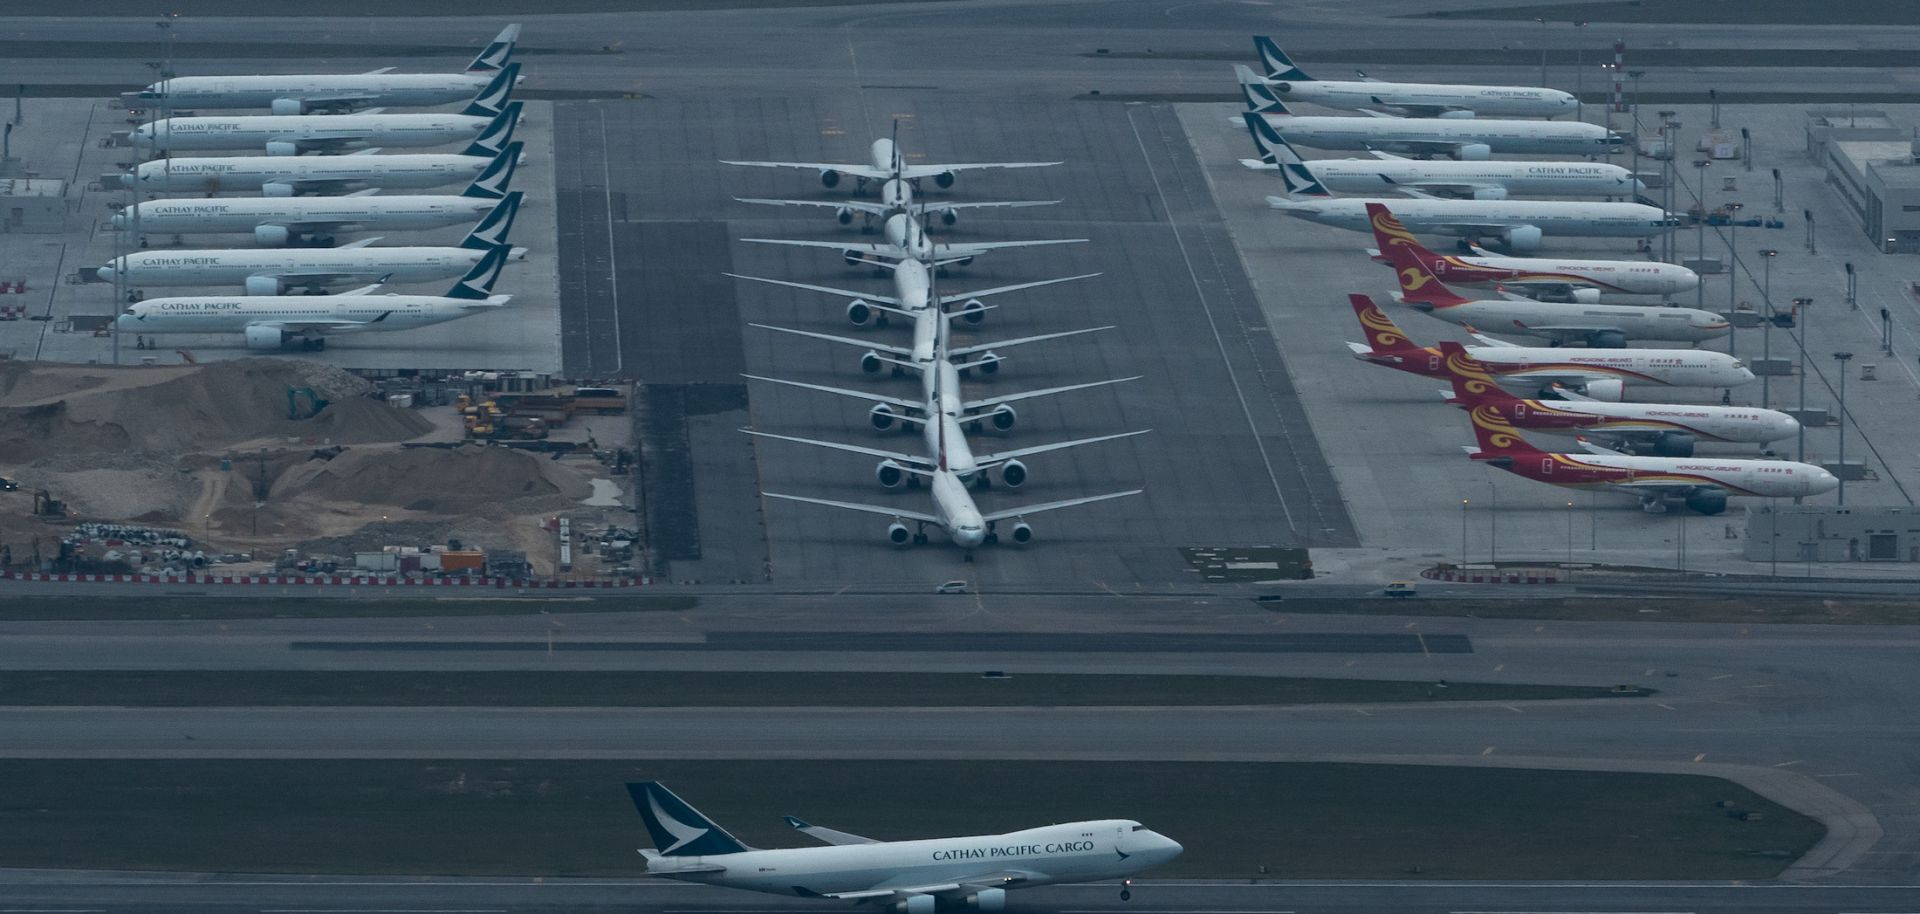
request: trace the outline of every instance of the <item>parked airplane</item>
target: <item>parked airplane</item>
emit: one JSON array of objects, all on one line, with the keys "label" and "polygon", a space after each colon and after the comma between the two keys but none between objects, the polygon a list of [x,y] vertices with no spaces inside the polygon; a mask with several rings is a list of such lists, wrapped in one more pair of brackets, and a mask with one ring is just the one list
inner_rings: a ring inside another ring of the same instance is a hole
[{"label": "parked airplane", "polygon": [[1259,153],[1259,159],[1241,159],[1242,165],[1259,170],[1279,170],[1283,164],[1298,164],[1330,191],[1346,193],[1392,193],[1409,189],[1430,194],[1481,200],[1505,200],[1511,195],[1565,196],[1634,196],[1645,189],[1627,168],[1608,163],[1586,162],[1409,159],[1376,150],[1371,159],[1323,159],[1305,162],[1268,121],[1250,111],[1242,115]]},{"label": "parked airplane", "polygon": [[[882,262],[876,265],[888,268],[892,278],[894,295],[886,296],[812,284],[726,273],[733,278],[850,297],[846,312],[849,321],[856,326],[865,326],[870,323],[885,327],[893,316],[914,319],[917,312],[930,306],[933,300],[930,268],[918,260],[907,259],[894,262]],[[1004,293],[1099,276],[1095,273],[997,287],[970,292],[938,295],[938,303],[943,309],[957,304],[949,313],[960,317],[971,324],[980,324],[990,306],[978,300]],[[921,323],[916,320],[915,359],[930,359],[933,341],[930,335],[923,341],[917,333]]]},{"label": "parked airplane", "polygon": [[1378,109],[1413,116],[1450,118],[1489,115],[1529,117],[1550,117],[1577,112],[1577,100],[1568,92],[1540,87],[1460,85],[1388,82],[1366,77],[1356,81],[1317,80],[1305,73],[1267,36],[1254,36],[1254,43],[1268,77],[1264,84],[1288,99],[1334,108],[1362,110]]},{"label": "parked airplane", "polygon": [[1469,410],[1478,446],[1465,448],[1470,457],[1535,481],[1571,488],[1611,490],[1638,496],[1647,513],[1665,513],[1671,500],[1701,514],[1716,515],[1725,511],[1729,495],[1771,498],[1818,495],[1836,488],[1838,481],[1829,471],[1810,464],[1773,460],[1631,456],[1583,441],[1587,455],[1541,452],[1520,436],[1501,407],[1483,403]]},{"label": "parked airplane", "polygon": [[1293,143],[1321,149],[1356,150],[1380,149],[1424,156],[1442,156],[1465,160],[1482,160],[1493,154],[1560,154],[1585,156],[1606,155],[1623,148],[1628,139],[1601,126],[1577,121],[1401,118],[1383,115],[1371,117],[1323,116],[1295,116],[1264,82],[1245,65],[1235,68],[1249,110],[1264,119]]},{"label": "parked airplane", "polygon": [[403,330],[458,319],[504,306],[512,296],[490,294],[509,252],[503,246],[494,248],[443,296],[374,294],[375,284],[345,294],[321,296],[241,296],[154,298],[129,306],[116,321],[120,331],[144,334],[196,333],[242,333],[248,349],[275,350],[297,339],[305,350],[324,350],[327,334]]},{"label": "parked airplane", "polygon": [[722,160],[722,164],[753,167],[790,168],[817,171],[824,186],[831,188],[836,187],[844,177],[854,177],[857,189],[863,189],[869,181],[888,181],[896,179],[911,182],[931,178],[939,188],[952,187],[958,173],[971,170],[1036,168],[1058,165],[1063,162],[1018,162],[951,164],[906,164],[895,140],[883,137],[874,141],[869,148],[869,164],[851,164]]},{"label": "parked airplane", "polygon": [[1762,444],[1794,436],[1801,427],[1788,413],[1754,407],[1647,403],[1604,403],[1562,389],[1555,392],[1563,399],[1550,401],[1514,397],[1499,386],[1486,365],[1468,353],[1465,347],[1455,341],[1441,341],[1438,346],[1453,389],[1442,392],[1449,402],[1467,410],[1484,404],[1496,407],[1518,428],[1557,434],[1582,436],[1624,449],[1646,451],[1662,457],[1692,457],[1697,441]]},{"label": "parked airplane", "polygon": [[1589,237],[1647,237],[1671,230],[1679,222],[1657,208],[1636,203],[1593,201],[1449,200],[1422,195],[1417,199],[1335,198],[1303,166],[1283,164],[1280,171],[1289,196],[1267,196],[1268,206],[1300,219],[1357,231],[1371,230],[1368,204],[1389,206],[1407,228],[1476,239],[1490,237],[1500,239],[1508,249],[1519,252],[1536,251],[1545,235]]},{"label": "parked airplane", "polygon": [[[484,217],[457,247],[439,246],[369,247],[377,237],[337,248],[281,250],[235,249],[136,252],[113,260],[96,271],[101,281],[114,281],[116,272],[132,287],[240,285],[248,296],[282,295],[296,289],[315,294],[349,283],[407,284],[440,280],[464,275],[496,248],[504,246],[523,194],[516,190]],[[527,249],[508,246],[507,260],[524,260]],[[143,297],[144,291],[130,291],[131,301]]]},{"label": "parked airplane", "polygon": [[1721,315],[1693,308],[1545,302],[1506,293],[1498,299],[1468,299],[1453,292],[1404,247],[1390,245],[1384,250],[1400,284],[1396,298],[1413,308],[1449,322],[1498,333],[1546,338],[1556,345],[1579,342],[1591,348],[1624,348],[1629,339],[1696,343],[1731,333],[1730,323]]},{"label": "parked airplane", "polygon": [[912,259],[939,264],[949,263],[967,264],[978,254],[998,249],[1063,244],[1085,243],[1087,239],[980,242],[935,242],[926,233],[921,223],[909,213],[896,213],[888,217],[884,225],[885,242],[867,243],[750,238],[741,239],[746,242],[831,249],[840,251],[849,264],[872,266],[874,257],[892,261]]},{"label": "parked airplane", "polygon": [[655,781],[626,785],[657,849],[643,849],[648,875],[777,895],[883,904],[891,914],[935,914],[936,910],[1003,911],[1008,889],[1112,879],[1123,879],[1122,899],[1129,898],[1130,876],[1176,858],[1183,846],[1131,820],[1101,820],[1061,823],[1003,834],[888,842],[814,826],[790,816],[785,819],[794,829],[824,842],[824,847],[759,850],[747,846]]},{"label": "parked airplane", "polygon": [[141,102],[165,102],[176,108],[217,109],[267,108],[275,115],[296,115],[324,112],[354,111],[370,105],[429,106],[453,103],[476,96],[494,80],[496,74],[507,67],[520,31],[519,23],[506,27],[460,74],[394,74],[391,67],[358,74],[219,76],[173,77],[150,85],[128,98]]},{"label": "parked airplane", "polygon": [[[1570,388],[1600,401],[1619,402],[1626,386],[1728,388],[1752,381],[1754,375],[1741,361],[1725,353],[1693,349],[1615,349],[1597,350],[1518,347],[1490,337],[1476,336],[1485,345],[1466,349],[1504,383],[1552,392],[1555,385]],[[1348,295],[1369,342],[1346,344],[1358,359],[1425,376],[1443,378],[1448,374],[1439,348],[1415,346],[1367,295]]]},{"label": "parked airplane", "polygon": [[[479,145],[490,154],[504,148],[521,118],[522,102],[507,102],[498,111],[477,101],[461,113],[382,113],[377,109],[362,113],[320,117],[295,115],[175,117],[140,125],[130,134],[133,145],[147,151],[262,149],[269,155],[288,156],[310,153],[332,153],[370,147],[428,147],[460,142]],[[504,71],[498,79],[505,80],[509,74]]]},{"label": "parked airplane", "polygon": [[460,195],[375,196],[377,190],[360,191],[340,197],[252,198],[141,201],[111,217],[115,228],[139,233],[139,246],[146,247],[146,235],[251,233],[260,247],[279,247],[294,244],[332,246],[338,233],[364,231],[424,230],[477,221],[495,208],[506,194],[505,183],[511,168],[480,177]]},{"label": "parked airplane", "polygon": [[339,156],[235,156],[154,159],[139,164],[132,172],[120,176],[125,187],[147,193],[243,193],[274,197],[305,195],[336,195],[364,189],[421,189],[457,183],[469,183],[503,170],[502,184],[510,181],[512,170],[524,161],[524,144],[516,141],[497,151],[476,143],[460,154],[435,153],[378,155],[376,148]]},{"label": "parked airplane", "polygon": [[1629,294],[1669,295],[1697,288],[1700,276],[1686,267],[1653,261],[1608,261],[1502,257],[1478,250],[1475,257],[1441,255],[1422,246],[1385,204],[1368,203],[1366,209],[1378,248],[1368,250],[1375,262],[1388,263],[1384,251],[1401,247],[1437,277],[1453,285],[1501,285],[1543,300],[1597,303],[1601,292]]}]

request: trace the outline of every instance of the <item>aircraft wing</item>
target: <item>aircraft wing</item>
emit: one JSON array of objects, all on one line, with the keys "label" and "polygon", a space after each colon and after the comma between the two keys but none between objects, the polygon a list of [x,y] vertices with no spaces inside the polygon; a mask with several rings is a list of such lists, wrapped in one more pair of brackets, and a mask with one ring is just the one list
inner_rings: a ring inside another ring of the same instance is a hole
[{"label": "aircraft wing", "polygon": [[941,165],[906,165],[902,168],[900,177],[911,180],[934,177],[942,174],[985,169],[1013,169],[1057,166],[1064,163],[1059,161],[1047,162],[976,163]]},{"label": "aircraft wing", "polygon": [[831,845],[845,845],[878,844],[877,840],[819,826],[814,826],[794,816],[785,816],[785,821],[794,829]]},{"label": "aircraft wing", "polygon": [[1501,185],[1438,181],[1392,181],[1394,185],[1404,193],[1419,191],[1429,194],[1450,194],[1472,200],[1478,192],[1504,189]]},{"label": "aircraft wing", "polygon": [[[926,513],[861,503],[847,502],[770,492],[764,492],[766,497],[838,508],[889,517],[914,520],[937,525],[942,523],[939,518]],[[820,896],[832,898],[879,897],[899,891],[915,892],[911,889],[894,890],[888,889],[864,894],[858,893],[826,895]],[[941,890],[950,891],[958,885]]]},{"label": "aircraft wing", "polygon": [[975,254],[1000,249],[1067,244],[1086,243],[1089,239],[1059,239],[1051,240],[945,243],[935,245],[935,255],[940,258],[957,257],[963,258]]},{"label": "aircraft wing", "polygon": [[1434,118],[1450,112],[1470,111],[1457,106],[1412,104],[1401,102],[1387,102],[1377,96],[1370,96],[1370,101],[1374,104],[1397,109],[1404,112],[1409,116],[1423,118]]},{"label": "aircraft wing", "polygon": [[724,273],[722,274],[733,278],[832,294],[843,295],[864,300],[882,302],[888,304],[898,304],[898,300],[894,297],[874,295],[843,289],[783,280],[748,276],[740,274]]},{"label": "aircraft wing", "polygon": [[807,337],[851,346],[867,348],[905,358],[911,358],[913,352],[908,348],[890,345],[867,340],[756,323],[750,323],[749,326],[784,333]]},{"label": "aircraft wing", "polygon": [[941,296],[939,302],[943,305],[975,298],[985,297],[999,294],[1099,276],[1100,272],[1003,286],[966,293],[959,293]]},{"label": "aircraft wing", "polygon": [[340,133],[336,134],[322,134],[283,138],[278,141],[291,143],[301,151],[325,151],[342,149],[365,140],[365,136],[357,133]]},{"label": "aircraft wing", "polygon": [[858,390],[819,385],[761,376],[742,375],[749,379],[830,393],[871,402],[886,403],[900,408],[918,411],[925,408],[925,403]]},{"label": "aircraft wing", "polygon": [[1139,379],[1141,375],[1021,392],[965,402],[962,407],[969,412],[993,407],[1001,404],[1047,396],[1073,391],[1098,387]]},{"label": "aircraft wing", "polygon": [[1113,329],[1113,325],[1051,333],[954,348],[948,350],[950,356],[966,356],[998,348],[1005,348]]},{"label": "aircraft wing", "polygon": [[863,178],[883,180],[892,177],[888,171],[864,165],[823,163],[757,161],[743,161],[721,160],[721,164],[750,167],[779,168],[790,168],[825,172],[831,171]]},{"label": "aircraft wing", "polygon": [[[345,110],[349,110],[378,101],[378,96],[361,94],[359,95],[342,95],[311,97],[302,97],[300,101],[309,106]],[[370,73],[364,75],[378,75],[385,70]],[[385,68],[389,70],[394,68]]]},{"label": "aircraft wing", "polygon": [[373,329],[372,325],[382,322],[393,312],[384,312],[374,319],[363,321],[315,319],[309,319],[294,321],[264,321],[252,323],[248,326],[273,328],[288,333],[333,333],[354,332]]},{"label": "aircraft wing", "polygon": [[270,276],[288,285],[301,286],[321,286],[337,284],[373,274],[369,271],[352,273],[338,272],[295,272],[254,274],[261,276]]},{"label": "aircraft wing", "polygon": [[825,201],[791,200],[760,198],[736,198],[737,202],[760,205],[783,206],[818,207],[837,210],[844,209],[884,216],[893,211],[888,207],[881,204],[859,201]]},{"label": "aircraft wing", "polygon": [[926,204],[927,208],[935,211],[950,210],[961,210],[987,208],[1023,208],[1058,205],[1062,200],[1048,200],[1046,201],[1017,201],[983,202],[935,203]]},{"label": "aircraft wing", "polygon": [[983,465],[997,465],[1013,459],[1096,443],[1147,434],[1152,429],[1144,429],[1135,431],[1085,438],[1026,447],[984,455],[976,455],[976,463]]},{"label": "aircraft wing", "polygon": [[743,242],[829,249],[844,252],[848,251],[896,259],[905,258],[907,253],[889,243],[869,242],[842,242],[783,239],[743,238]]},{"label": "aircraft wing", "polygon": [[754,436],[810,445],[873,457],[892,460],[910,469],[922,467],[926,464],[925,458],[898,452],[817,439],[811,439],[763,432],[751,429],[741,429],[745,433]]},{"label": "aircraft wing", "polygon": [[993,522],[1098,502],[1141,494],[1143,489],[1131,490],[1050,502],[998,511],[983,515],[983,521]]},{"label": "aircraft wing", "polygon": [[805,897],[813,897],[855,901],[894,897],[908,897],[920,895],[939,895],[992,887],[1001,887],[1024,881],[1029,878],[1025,873],[1001,871],[944,883],[910,886],[878,888],[837,893],[814,893],[796,885],[795,892]]},{"label": "aircraft wing", "polygon": [[359,75],[367,76],[378,75],[384,75],[398,68],[390,66],[367,71]]}]

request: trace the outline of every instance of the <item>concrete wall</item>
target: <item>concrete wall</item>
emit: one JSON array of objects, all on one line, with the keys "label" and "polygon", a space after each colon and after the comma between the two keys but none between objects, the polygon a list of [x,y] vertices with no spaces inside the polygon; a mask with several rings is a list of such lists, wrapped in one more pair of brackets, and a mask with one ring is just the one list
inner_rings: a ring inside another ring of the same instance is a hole
[{"label": "concrete wall", "polygon": [[1920,508],[1867,506],[1851,507],[1796,505],[1784,503],[1748,510],[1744,556],[1748,561],[1825,562],[1920,562]]}]

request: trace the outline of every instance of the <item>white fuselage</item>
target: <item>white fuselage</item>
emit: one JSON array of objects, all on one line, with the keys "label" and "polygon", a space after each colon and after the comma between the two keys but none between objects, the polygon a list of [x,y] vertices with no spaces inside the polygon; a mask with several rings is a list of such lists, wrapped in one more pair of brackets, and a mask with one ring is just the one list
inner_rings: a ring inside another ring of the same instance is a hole
[{"label": "white fuselage", "polygon": [[[988,881],[997,874],[1017,873],[1024,877],[1010,887],[1018,887],[1122,878],[1172,859],[1180,853],[1180,845],[1133,822],[1106,820],[1060,824],[995,835],[753,851],[701,857],[658,857],[648,860],[649,875],[794,897],[797,888],[817,895],[865,891],[892,886],[904,887]],[[681,867],[724,866],[721,872],[675,872]]]},{"label": "white fuselage", "polygon": [[173,158],[143,162],[132,172],[121,177],[124,186],[149,193],[263,193],[270,184],[285,187],[290,193],[334,193],[372,188],[415,189],[470,183],[492,163],[487,157],[456,154],[412,154],[335,156],[252,156]]},{"label": "white fuselage", "polygon": [[1269,206],[1298,218],[1355,231],[1371,231],[1371,223],[1365,204],[1386,204],[1410,231],[1452,235],[1499,235],[1504,228],[1533,228],[1548,236],[1615,237],[1648,237],[1670,230],[1673,226],[1661,209],[1636,203],[1587,201],[1454,200],[1381,198],[1290,199],[1283,197],[1268,197]]},{"label": "white fuselage", "polygon": [[1477,115],[1509,117],[1549,117],[1576,112],[1577,106],[1572,95],[1563,91],[1537,87],[1487,86],[1361,81],[1288,80],[1270,79],[1265,82],[1281,100],[1287,102],[1306,102],[1327,107],[1351,110],[1370,108],[1445,109],[1470,111]]},{"label": "white fuselage", "polygon": [[1281,115],[1262,114],[1263,118],[1290,143],[1323,149],[1363,151],[1370,148],[1396,152],[1423,152],[1442,147],[1484,146],[1493,154],[1602,155],[1623,145],[1623,139],[1600,125],[1576,122],[1480,119],[1397,118]]},{"label": "white fuselage", "polygon": [[[1444,255],[1427,262],[1428,269],[1440,280],[1450,285],[1531,284],[1561,284],[1592,287],[1605,292],[1646,295],[1671,295],[1696,289],[1700,280],[1698,274],[1683,266],[1650,261],[1616,261],[1513,257],[1486,255]],[[1494,275],[1485,271],[1496,271],[1503,275]]]},{"label": "white fuselage", "polygon": [[[967,485],[956,469],[935,469],[929,487],[933,498],[935,509],[934,513],[953,542],[961,547],[970,549],[983,545],[987,533],[984,519],[973,500]],[[949,458],[954,453],[949,443]]]},{"label": "white fuselage", "polygon": [[323,116],[288,115],[246,116],[178,117],[145,124],[132,131],[131,140],[137,148],[161,150],[273,149],[272,144],[325,144],[331,148],[380,147],[428,147],[475,139],[492,119],[475,115],[430,113],[325,115]]},{"label": "white fuselage", "polygon": [[437,296],[380,294],[370,295],[183,297],[149,299],[130,306],[117,320],[121,331],[148,334],[183,333],[239,333],[253,326],[337,324],[321,332],[372,331],[397,331],[449,321],[501,307],[509,296],[493,296],[485,301]]},{"label": "white fuselage", "polygon": [[250,233],[261,227],[282,227],[296,233],[324,233],[372,230],[424,230],[477,222],[495,207],[499,201],[473,197],[446,195],[401,196],[197,199],[143,201],[113,217],[114,226],[146,235],[217,233]]},{"label": "white fuselage", "polygon": [[[1394,192],[1399,186],[1425,190],[1461,188],[1460,196],[1486,195],[1482,188],[1501,188],[1506,194],[1522,196],[1634,196],[1645,189],[1626,168],[1606,163],[1570,162],[1476,161],[1396,159],[1321,159],[1304,162],[1312,174],[1331,192],[1375,194]],[[1278,168],[1248,159],[1249,164],[1264,170]]]},{"label": "white fuselage", "polygon": [[1485,365],[1489,372],[1504,379],[1551,381],[1575,376],[1586,381],[1616,380],[1627,386],[1726,388],[1750,382],[1755,376],[1737,359],[1724,353],[1690,349],[1577,349],[1561,347],[1521,347],[1467,346],[1468,353]]},{"label": "white fuselage", "polygon": [[[1809,464],[1786,461],[1746,459],[1695,458],[1578,454],[1560,454],[1554,459],[1580,466],[1630,471],[1633,475],[1630,481],[1600,484],[1604,487],[1645,488],[1660,486],[1689,484],[1724,490],[1727,494],[1774,498],[1811,496],[1830,491],[1838,485],[1838,479],[1826,470]],[[1570,487],[1587,487],[1577,484]]]},{"label": "white fuselage", "polygon": [[1618,440],[1677,433],[1708,441],[1762,444],[1794,436],[1801,429],[1794,417],[1776,410],[1737,406],[1581,401],[1520,400],[1501,407],[1511,422],[1523,430]]},{"label": "white fuselage", "polygon": [[[288,288],[325,288],[348,283],[382,282],[400,284],[434,281],[459,277],[471,271],[488,252],[481,249],[445,246],[300,249],[233,249],[137,252],[117,258],[98,270],[99,279],[111,282],[119,271],[127,283],[140,286],[187,286],[240,285],[253,295],[276,295]],[[513,259],[524,259],[524,249],[515,249]]]},{"label": "white fuselage", "polygon": [[362,105],[431,106],[470,100],[489,84],[495,73],[460,74],[359,74],[200,76],[175,77],[149,86],[139,94],[142,99],[168,102],[172,107],[219,109],[269,108],[278,100],[326,103],[333,99],[354,98]]},{"label": "white fuselage", "polygon": [[1412,307],[1449,322],[1496,334],[1516,334],[1564,342],[1584,339],[1596,332],[1616,331],[1628,339],[1673,342],[1699,342],[1729,334],[1731,325],[1720,315],[1698,309],[1649,306],[1607,305],[1488,299],[1441,305],[1413,303]]}]

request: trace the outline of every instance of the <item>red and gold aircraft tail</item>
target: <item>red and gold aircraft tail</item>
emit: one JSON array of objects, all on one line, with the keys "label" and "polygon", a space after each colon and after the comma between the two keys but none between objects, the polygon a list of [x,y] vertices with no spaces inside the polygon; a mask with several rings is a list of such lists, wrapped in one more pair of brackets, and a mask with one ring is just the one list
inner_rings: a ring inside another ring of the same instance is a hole
[{"label": "red and gold aircraft tail", "polygon": [[1484,402],[1470,407],[1469,415],[1478,444],[1478,450],[1471,453],[1472,459],[1511,464],[1514,458],[1535,456],[1545,454],[1525,440],[1511,423],[1505,410],[1499,406]]},{"label": "red and gold aircraft tail", "polygon": [[1470,354],[1462,344],[1454,341],[1441,341],[1437,345],[1442,357],[1442,365],[1452,385],[1456,402],[1467,408],[1487,404],[1503,408],[1510,420],[1512,407],[1525,402],[1500,387],[1485,365]]},{"label": "red and gold aircraft tail", "polygon": [[1368,295],[1350,294],[1349,299],[1366,338],[1366,343],[1347,343],[1357,357],[1421,375],[1443,376],[1444,370],[1440,363],[1441,356],[1438,350],[1413,344],[1392,319],[1386,315]]}]

